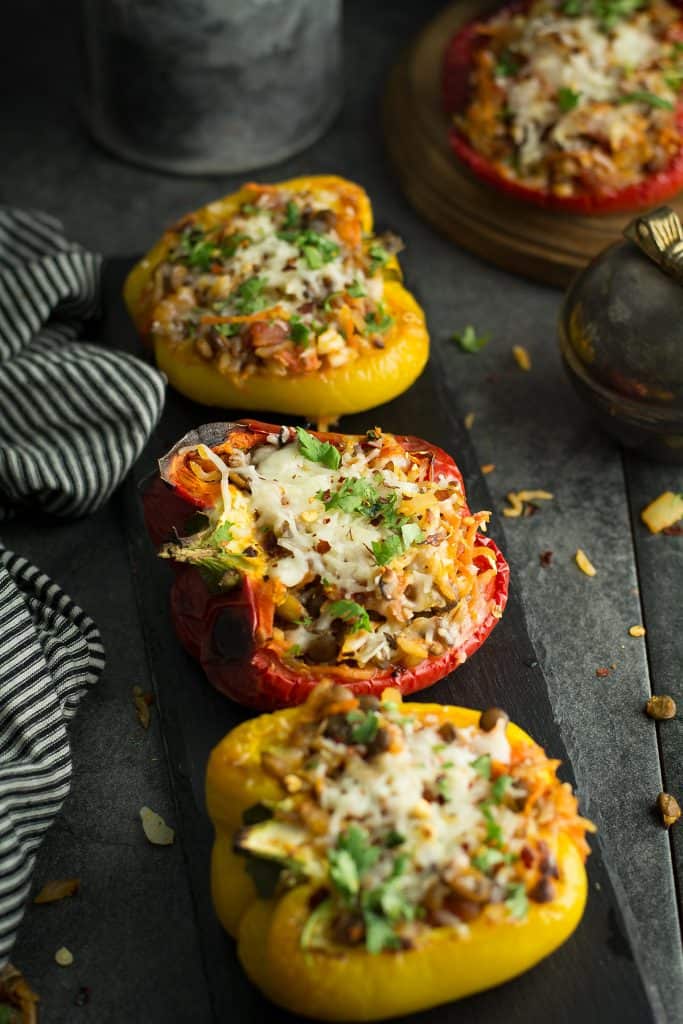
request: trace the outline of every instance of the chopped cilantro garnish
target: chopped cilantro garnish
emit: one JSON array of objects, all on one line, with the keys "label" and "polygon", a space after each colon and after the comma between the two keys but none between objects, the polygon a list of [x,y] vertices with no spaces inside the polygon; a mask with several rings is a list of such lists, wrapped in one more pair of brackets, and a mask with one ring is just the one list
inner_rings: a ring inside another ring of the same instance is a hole
[{"label": "chopped cilantro garnish", "polygon": [[389,848],[393,848],[397,846],[402,845],[405,841],[406,837],[397,831],[392,829],[386,836],[384,840],[384,845]]},{"label": "chopped cilantro garnish", "polygon": [[670,110],[674,110],[674,104],[667,100],[653,93],[646,90],[640,90],[627,94],[623,95],[618,99],[618,103],[622,105],[630,103],[642,103],[655,108]]},{"label": "chopped cilantro garnish", "polygon": [[240,323],[225,323],[214,325],[213,330],[217,331],[220,334],[227,337],[231,337],[237,334],[241,331],[243,325]]},{"label": "chopped cilantro garnish", "polygon": [[403,552],[404,548],[401,538],[397,535],[391,535],[386,540],[372,543],[372,551],[377,563],[381,566],[386,564]]},{"label": "chopped cilantro garnish", "polygon": [[366,935],[365,942],[367,951],[372,954],[378,954],[384,949],[395,949],[400,947],[401,943],[399,938],[395,933],[390,923],[383,917],[371,911],[365,911],[364,918]]},{"label": "chopped cilantro garnish", "polygon": [[505,903],[512,916],[518,919],[524,918],[528,911],[528,901],[525,887],[523,883],[516,883],[509,886]]},{"label": "chopped cilantro garnish", "polygon": [[268,304],[267,298],[262,294],[268,280],[264,277],[252,276],[241,283],[231,296],[236,311],[241,315],[249,315],[264,309]]},{"label": "chopped cilantro garnish", "polygon": [[296,227],[299,223],[301,215],[300,209],[294,201],[290,200],[286,206],[284,224],[284,229],[291,229]]},{"label": "chopped cilantro garnish", "polygon": [[332,602],[329,606],[327,610],[330,615],[333,619],[338,618],[350,624],[353,628],[352,632],[365,631],[371,631],[370,621],[366,610],[359,604],[350,600],[342,599]]},{"label": "chopped cilantro garnish", "polygon": [[208,240],[202,230],[197,228],[191,228],[184,231],[179,241],[178,247],[174,254],[174,258],[184,262],[190,267],[203,271],[208,271],[215,257],[217,247],[215,241]]},{"label": "chopped cilantro garnish", "polygon": [[394,322],[393,317],[386,313],[382,304],[380,304],[375,311],[368,313],[365,317],[365,323],[371,333],[383,333],[387,331]]},{"label": "chopped cilantro garnish", "polygon": [[325,503],[326,510],[338,508],[348,513],[368,514],[363,508],[371,503],[373,508],[379,500],[379,496],[373,484],[367,479],[348,477],[344,481],[340,489],[332,494]]},{"label": "chopped cilantro garnish", "polygon": [[453,339],[463,351],[470,353],[475,353],[481,350],[487,344],[490,339],[490,335],[484,335],[478,336],[475,328],[471,325],[467,325],[462,332],[453,334]]},{"label": "chopped cilantro garnish", "polygon": [[361,283],[357,281],[354,281],[348,286],[346,290],[349,295],[354,298],[365,297],[366,293]]},{"label": "chopped cilantro garnish", "polygon": [[369,273],[372,277],[379,268],[384,266],[389,260],[392,255],[382,246],[378,244],[372,244],[369,249],[370,262]]},{"label": "chopped cilantro garnish", "polygon": [[451,794],[449,782],[447,778],[443,777],[438,779],[436,784],[438,793],[445,801],[449,801],[451,798]]},{"label": "chopped cilantro garnish", "polygon": [[365,830],[353,824],[341,834],[334,849],[328,852],[328,861],[331,881],[343,896],[347,898],[355,896],[359,892],[361,875],[375,864],[380,855],[380,850],[371,844]]},{"label": "chopped cilantro garnish", "polygon": [[481,776],[482,778],[489,779],[491,775],[491,766],[492,760],[490,754],[483,754],[471,762],[471,766],[475,772]]},{"label": "chopped cilantro garnish", "polygon": [[303,347],[307,347],[309,343],[310,333],[310,329],[304,324],[299,316],[295,314],[290,317],[289,328],[290,336],[296,345]]},{"label": "chopped cilantro garnish", "polygon": [[259,208],[255,204],[250,202],[247,202],[242,205],[240,209],[242,214],[249,216],[255,215],[259,212]]},{"label": "chopped cilantro garnish", "polygon": [[338,469],[341,463],[341,456],[338,450],[331,444],[320,440],[300,427],[296,427],[299,449],[302,455],[310,461],[321,464],[331,469]]},{"label": "chopped cilantro garnish", "polygon": [[488,873],[492,868],[504,861],[504,855],[501,851],[494,848],[485,848],[479,854],[472,858],[472,863],[476,868],[484,873]]},{"label": "chopped cilantro garnish", "polygon": [[379,727],[379,716],[373,711],[365,712],[361,710],[353,710],[347,714],[347,720],[352,727],[351,732],[351,739],[353,743],[363,744],[367,744],[372,742],[376,735]]},{"label": "chopped cilantro garnish", "polygon": [[607,33],[621,20],[627,17],[644,6],[647,0],[565,0],[561,10],[568,17],[592,16],[598,21],[600,28]]},{"label": "chopped cilantro garnish", "polygon": [[324,263],[324,260],[322,254],[318,249],[311,246],[305,245],[302,249],[302,253],[309,269],[318,269],[322,267]]},{"label": "chopped cilantro garnish", "polygon": [[237,232],[223,240],[220,246],[220,256],[224,259],[229,259],[233,257],[243,241],[251,241],[250,237],[246,234]]},{"label": "chopped cilantro garnish", "polygon": [[519,62],[509,50],[503,50],[499,56],[498,62],[495,67],[495,75],[499,77],[510,77],[516,74],[519,69]]},{"label": "chopped cilantro garnish", "polygon": [[500,844],[503,839],[503,834],[501,826],[496,822],[488,805],[481,805],[482,812],[486,821],[486,837],[490,842]]},{"label": "chopped cilantro garnish", "polygon": [[338,297],[344,293],[338,292],[331,292],[325,299],[323,303],[323,310],[326,312],[332,312],[334,308],[333,304],[333,300]]},{"label": "chopped cilantro garnish", "polygon": [[514,781],[511,776],[503,774],[498,777],[493,783],[491,789],[492,800],[497,804],[501,802],[507,790]]},{"label": "chopped cilantro garnish", "polygon": [[581,93],[568,88],[564,87],[559,89],[557,98],[559,108],[562,113],[567,113],[576,107],[579,101]]},{"label": "chopped cilantro garnish", "polygon": [[356,895],[359,889],[359,872],[354,859],[348,850],[342,848],[329,851],[328,856],[330,878],[332,882],[342,895],[348,898]]},{"label": "chopped cilantro garnish", "polygon": [[287,655],[291,657],[296,658],[300,657],[302,653],[302,648],[300,644],[295,644],[287,649]]}]

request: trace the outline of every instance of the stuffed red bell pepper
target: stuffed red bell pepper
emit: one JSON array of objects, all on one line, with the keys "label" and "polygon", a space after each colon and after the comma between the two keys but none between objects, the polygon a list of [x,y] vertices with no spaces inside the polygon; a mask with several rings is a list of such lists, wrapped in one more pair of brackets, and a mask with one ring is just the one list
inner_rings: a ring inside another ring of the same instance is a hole
[{"label": "stuffed red bell pepper", "polygon": [[407,694],[428,686],[464,662],[482,644],[502,614],[507,598],[509,568],[493,541],[483,535],[490,513],[471,513],[466,502],[462,477],[450,455],[418,438],[385,434],[378,427],[362,436],[315,432],[248,421],[207,425],[186,435],[160,462],[160,474],[147,487],[144,500],[147,527],[162,556],[171,560],[176,572],[171,601],[173,622],[184,647],[199,660],[211,683],[233,699],[253,708],[270,709],[301,703],[321,680],[343,683],[358,694],[380,694],[389,685]]},{"label": "stuffed red bell pepper", "polygon": [[443,90],[445,110],[454,117],[449,140],[456,154],[474,174],[508,195],[545,207],[581,214],[604,213],[642,208],[665,200],[683,189],[683,102],[679,96],[683,78],[683,21],[680,4],[659,0],[622,4],[597,4],[589,0],[525,0],[507,5],[486,18],[466,25],[450,42],[444,58]]}]

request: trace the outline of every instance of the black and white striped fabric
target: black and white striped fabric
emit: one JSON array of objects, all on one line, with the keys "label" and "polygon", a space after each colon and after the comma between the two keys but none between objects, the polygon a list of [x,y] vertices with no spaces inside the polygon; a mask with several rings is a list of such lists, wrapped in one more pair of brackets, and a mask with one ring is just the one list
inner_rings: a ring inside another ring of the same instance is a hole
[{"label": "black and white striped fabric", "polygon": [[[0,520],[19,515],[28,508],[61,517],[85,515],[104,503],[138,457],[160,415],[164,398],[164,378],[154,369],[131,356],[80,341],[85,323],[99,312],[101,258],[66,240],[60,223],[45,214],[0,208]],[[28,893],[36,849],[68,792],[72,768],[67,724],[87,688],[97,681],[104,665],[104,652],[96,625],[41,571],[0,544],[0,966],[8,958]]]}]

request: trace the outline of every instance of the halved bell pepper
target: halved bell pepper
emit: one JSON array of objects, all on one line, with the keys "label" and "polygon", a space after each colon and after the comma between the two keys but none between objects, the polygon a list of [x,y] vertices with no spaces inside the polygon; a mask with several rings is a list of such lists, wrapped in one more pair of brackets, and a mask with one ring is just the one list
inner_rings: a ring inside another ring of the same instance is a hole
[{"label": "halved bell pepper", "polygon": [[[641,209],[661,203],[680,192],[683,187],[683,146],[664,168],[649,173],[642,181],[620,188],[589,190],[571,195],[559,195],[547,189],[529,186],[504,173],[499,166],[478,152],[456,125],[452,125],[449,134],[450,144],[457,157],[475,176],[505,195],[540,207],[582,215],[613,213]],[[450,41],[445,51],[442,78],[442,92],[444,108],[449,115],[462,114],[466,107],[470,91],[469,83],[475,51],[485,37],[480,30],[486,19],[478,19],[465,25]],[[527,2],[516,0],[495,11],[496,16],[508,9],[513,13],[522,12],[531,5]],[[683,98],[676,106],[676,127],[683,137]],[[679,37],[683,42],[683,21]]]},{"label": "halved bell pepper", "polygon": [[[386,402],[405,391],[421,373],[428,359],[429,341],[423,310],[402,284],[399,264],[394,253],[381,251],[370,277],[380,277],[383,285],[381,337],[352,360],[310,372],[288,369],[285,361],[276,372],[258,367],[249,374],[221,366],[221,359],[207,358],[198,352],[193,337],[174,334],[175,324],[168,331],[154,325],[155,309],[160,298],[155,282],[156,271],[165,263],[187,227],[206,232],[228,227],[237,213],[264,193],[282,190],[296,197],[297,192],[328,196],[336,221],[336,237],[358,259],[374,249],[373,218],[369,198],[361,187],[335,175],[299,177],[270,186],[247,184],[235,193],[209,204],[175,224],[133,269],[125,282],[124,298],[132,318],[145,343],[153,345],[157,364],[175,388],[201,404],[236,409],[273,411],[330,421],[344,414],[365,410]],[[251,315],[226,319],[271,323],[279,313],[291,323],[299,314],[265,306]],[[360,300],[347,296],[350,306],[341,311],[346,332],[365,332],[367,328],[351,321],[350,308]],[[230,263],[207,266],[207,272],[218,278],[230,270]],[[306,328],[309,347],[313,334]],[[299,309],[310,315],[305,303]],[[220,316],[205,318],[220,321]]]},{"label": "halved bell pepper", "polygon": [[[174,561],[175,577],[171,594],[171,613],[176,632],[186,650],[199,661],[212,685],[245,706],[266,710],[301,703],[322,679],[348,685],[355,693],[378,694],[391,685],[408,694],[424,688],[444,677],[477,651],[501,617],[507,600],[509,567],[495,543],[472,527],[477,612],[462,641],[439,655],[415,658],[410,665],[400,664],[381,669],[337,663],[314,664],[287,655],[274,627],[274,618],[287,593],[266,576],[243,571],[237,584],[224,591],[211,586],[195,565]],[[227,457],[231,450],[247,450],[291,429],[244,419],[236,423],[209,424],[187,433],[159,462],[159,474],[148,482],[144,495],[145,524],[156,546],[193,533],[188,523],[193,512],[212,509],[220,500],[220,483],[200,478],[190,464],[199,444]],[[403,435],[395,439],[405,452],[428,461],[430,478],[457,481],[464,496],[464,486],[458,466],[445,451],[418,438]],[[367,437],[315,432],[313,437],[342,447],[348,440],[368,443]],[[462,516],[471,516],[463,498]]]},{"label": "halved bell pepper", "polygon": [[[554,850],[555,864],[552,899],[547,902],[528,902],[528,911],[522,920],[503,915],[493,919],[481,914],[463,929],[439,925],[422,931],[411,947],[370,954],[363,944],[326,950],[306,948],[304,927],[316,902],[321,879],[275,890],[271,898],[259,896],[238,843],[244,814],[256,806],[269,807],[286,797],[286,784],[292,790],[291,776],[285,777],[284,786],[269,772],[263,754],[271,748],[288,748],[294,730],[308,719],[307,705],[248,720],[228,734],[211,754],[207,772],[207,808],[215,829],[211,868],[212,897],[221,924],[237,941],[237,954],[250,979],[272,1000],[297,1015],[328,1020],[368,1021],[412,1013],[493,987],[529,969],[560,946],[576,928],[583,914],[587,893],[585,832],[592,829],[590,822],[570,816],[576,804],[567,786],[561,799],[569,806],[565,822],[560,823]],[[400,712],[418,720],[461,728],[479,724],[480,712],[466,708],[417,703],[400,705]],[[541,750],[528,735],[512,723],[504,730],[514,758],[523,758],[527,749],[544,758]],[[555,774],[558,762],[546,761],[541,773],[548,787],[559,787]],[[527,800],[538,799],[536,791]]]}]

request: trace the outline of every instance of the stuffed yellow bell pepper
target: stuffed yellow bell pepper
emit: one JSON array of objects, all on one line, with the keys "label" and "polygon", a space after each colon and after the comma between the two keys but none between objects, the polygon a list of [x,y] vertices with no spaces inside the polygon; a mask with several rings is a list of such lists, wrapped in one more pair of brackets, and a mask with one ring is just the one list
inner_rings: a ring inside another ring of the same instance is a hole
[{"label": "stuffed yellow bell pepper", "polygon": [[272,1000],[296,1014],[330,1020],[374,1020],[418,1011],[498,984],[526,970],[557,948],[579,924],[586,898],[586,834],[594,826],[579,816],[571,787],[557,779],[555,762],[498,708],[483,712],[431,704],[402,704],[398,691],[358,698],[342,686],[322,684],[301,707],[262,716],[236,727],[212,753],[208,767],[207,799],[216,834],[212,860],[212,895],[221,924],[237,939],[239,958],[252,981]]},{"label": "stuffed yellow bell pepper", "polygon": [[402,285],[396,253],[402,245],[395,235],[374,236],[370,201],[361,187],[334,175],[296,178],[276,185],[247,184],[238,191],[187,216],[174,226],[131,272],[123,289],[127,306],[142,338],[153,346],[157,362],[175,388],[200,403],[231,408],[270,410],[324,420],[374,407],[402,393],[413,383],[427,362],[429,342],[422,310]]}]

